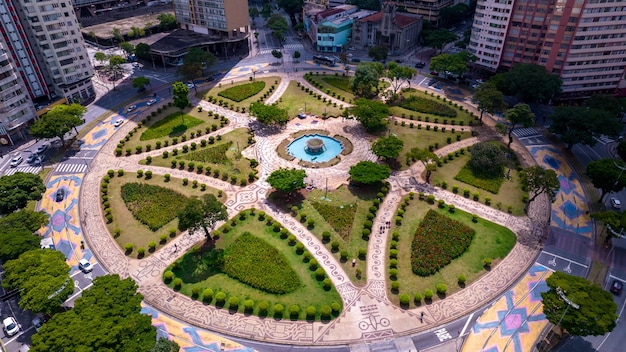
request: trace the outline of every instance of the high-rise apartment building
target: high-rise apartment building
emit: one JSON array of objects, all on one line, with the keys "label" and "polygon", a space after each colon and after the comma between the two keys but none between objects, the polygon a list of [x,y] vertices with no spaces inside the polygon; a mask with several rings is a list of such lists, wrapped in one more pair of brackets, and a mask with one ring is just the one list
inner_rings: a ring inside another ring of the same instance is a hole
[{"label": "high-rise apartment building", "polygon": [[477,58],[476,64],[481,68],[494,72],[499,69],[507,69],[516,63],[534,63],[545,67],[548,71],[559,75],[563,79],[562,98],[568,99],[603,93],[613,94],[622,82],[626,65],[626,0],[478,0],[470,40],[469,49]]},{"label": "high-rise apartment building", "polygon": [[398,8],[402,8],[409,13],[421,15],[425,22],[430,22],[433,26],[438,27],[441,19],[440,13],[441,9],[461,3],[469,5],[469,1],[463,0],[394,0]]},{"label": "high-rise apartment building", "polygon": [[249,32],[249,19],[248,4],[247,0],[173,0],[174,11],[177,20],[180,24],[182,29],[190,30],[198,33],[211,35],[229,40],[234,40],[243,38],[247,36]]}]

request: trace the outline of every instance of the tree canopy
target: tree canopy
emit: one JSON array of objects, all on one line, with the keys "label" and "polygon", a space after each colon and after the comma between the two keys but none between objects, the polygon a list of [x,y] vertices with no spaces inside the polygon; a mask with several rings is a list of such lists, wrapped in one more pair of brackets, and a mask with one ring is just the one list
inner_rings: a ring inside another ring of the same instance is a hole
[{"label": "tree canopy", "polygon": [[192,197],[188,199],[186,205],[177,215],[179,220],[178,229],[182,231],[189,230],[190,234],[199,230],[203,230],[209,243],[212,239],[210,232],[214,227],[216,222],[227,219],[228,214],[225,206],[212,194],[205,194],[202,198]]},{"label": "tree canopy", "polygon": [[533,102],[538,101],[547,102],[553,97],[557,95],[561,92],[561,87],[562,83],[561,79],[558,75],[547,72],[544,67],[536,64],[530,64],[520,63],[513,66],[509,72],[505,73],[506,93],[510,95],[517,95],[521,97],[524,102]]},{"label": "tree canopy", "polygon": [[14,174],[0,177],[0,193],[3,197],[0,197],[0,214],[8,214],[25,207],[28,201],[35,200],[41,200],[42,196],[46,189],[46,188],[40,176],[29,173],[17,172]]},{"label": "tree canopy", "polygon": [[355,100],[355,104],[350,111],[363,126],[367,132],[374,132],[382,130],[387,126],[386,120],[389,113],[389,108],[384,104],[378,101],[374,101],[362,98]]},{"label": "tree canopy", "polygon": [[31,125],[29,132],[33,137],[43,139],[58,137],[64,145],[65,143],[65,134],[69,132],[74,128],[83,124],[83,116],[87,110],[84,106],[74,103],[75,104],[67,105],[63,104],[52,107],[49,111]]},{"label": "tree canopy", "polygon": [[139,89],[137,90],[142,91],[144,90],[146,85],[150,85],[150,79],[144,76],[141,76],[134,78],[132,82],[133,87]]},{"label": "tree canopy", "polygon": [[503,176],[503,170],[505,159],[502,150],[496,145],[492,143],[478,143],[469,148],[471,155],[468,165],[474,175],[484,178],[498,178]]},{"label": "tree canopy", "polygon": [[272,34],[277,37],[280,41],[284,41],[284,35],[288,30],[288,24],[284,17],[277,13],[273,13],[266,22],[266,26],[273,30]]},{"label": "tree canopy", "polygon": [[178,27],[178,26],[175,15],[173,13],[163,12],[158,15],[157,19],[159,20],[159,27],[160,27],[165,30],[174,29]]},{"label": "tree canopy", "polygon": [[274,188],[279,191],[288,194],[290,194],[305,187],[304,179],[306,178],[306,172],[301,169],[289,169],[281,168],[271,173],[269,177],[267,178],[267,182]]},{"label": "tree canopy", "polygon": [[453,42],[458,39],[457,35],[447,30],[443,29],[439,29],[437,30],[431,30],[426,33],[424,38],[426,46],[436,49],[442,50],[445,44]]},{"label": "tree canopy", "polygon": [[25,209],[21,210],[11,213],[0,218],[0,243],[3,243],[0,247],[0,261],[4,262],[17,258],[23,253],[40,247],[41,238],[33,233],[48,222],[49,216],[44,212],[35,212]]},{"label": "tree canopy", "polygon": [[150,45],[145,43],[138,43],[135,48],[135,54],[138,58],[145,59],[150,59]]},{"label": "tree canopy", "polygon": [[586,168],[586,172],[595,187],[601,189],[601,195],[599,202],[601,204],[606,194],[610,192],[620,192],[626,185],[626,175],[622,174],[620,168],[626,168],[626,164],[625,162],[606,158],[593,161],[588,164]]},{"label": "tree canopy", "polygon": [[439,160],[438,156],[427,148],[414,147],[407,155],[407,159],[413,161],[420,161],[424,165],[426,172],[426,182],[430,184],[430,180],[432,173],[437,169],[437,163]]},{"label": "tree canopy", "polygon": [[121,49],[128,55],[130,55],[134,53],[135,51],[135,47],[132,43],[128,42],[121,42],[119,45],[120,49]]},{"label": "tree canopy", "polygon": [[382,137],[375,141],[372,146],[372,150],[374,154],[386,160],[395,160],[399,155],[404,145],[403,141],[394,135],[391,135],[387,137]]},{"label": "tree canopy", "polygon": [[180,66],[180,71],[184,78],[191,80],[198,78],[203,76],[204,72],[204,68],[210,67],[216,64],[218,60],[212,53],[203,50],[199,48],[190,48],[187,54],[183,58],[183,63],[181,67]]},{"label": "tree canopy", "polygon": [[108,56],[106,53],[102,52],[96,52],[94,55],[94,59],[99,62],[100,62],[101,66],[108,58]]},{"label": "tree canopy", "polygon": [[74,308],[66,312],[55,314],[32,338],[31,351],[36,352],[59,351],[80,351],[107,352],[124,351],[147,352],[152,351],[156,343],[156,329],[151,323],[151,315],[141,314],[141,303],[143,296],[137,292],[137,285],[130,277],[120,281],[119,275],[106,275],[94,278],[92,287],[82,292],[82,296],[75,301]]},{"label": "tree canopy", "polygon": [[[558,324],[570,334],[576,336],[599,336],[611,331],[616,327],[617,313],[617,306],[609,292],[583,278],[570,275],[557,271],[550,276],[546,281],[549,290],[541,294],[543,302],[543,312],[551,323]],[[574,308],[571,303],[576,304],[579,309]],[[570,304],[561,297],[563,296],[569,300]]]},{"label": "tree canopy", "polygon": [[182,82],[174,82],[172,86],[173,96],[173,105],[178,108],[182,111],[189,106],[190,102],[189,97],[189,88]]},{"label": "tree canopy", "polygon": [[597,94],[591,96],[586,102],[585,100],[585,105],[591,109],[603,110],[617,118],[621,118],[622,113],[626,112],[626,98],[622,97],[618,98],[613,95],[607,95]]},{"label": "tree canopy", "polygon": [[453,54],[441,54],[436,56],[431,59],[429,69],[436,71],[443,72],[447,71],[459,76],[463,75],[468,69],[467,65],[470,61],[474,61],[476,58],[475,56],[465,51]]},{"label": "tree canopy", "polygon": [[21,289],[19,305],[24,309],[28,309],[34,312],[40,312],[48,315],[57,312],[61,305],[74,291],[74,285],[69,275],[70,266],[66,263],[66,259],[62,252],[46,249],[35,249],[23,253],[16,259],[6,262],[3,267],[5,272],[2,285],[6,290]]},{"label": "tree canopy", "polygon": [[260,102],[256,102],[251,104],[250,108],[250,112],[252,116],[256,117],[257,121],[266,124],[283,124],[289,122],[289,117],[286,109],[282,109],[276,106],[272,105],[266,105]]},{"label": "tree canopy", "polygon": [[374,45],[368,49],[368,56],[372,58],[373,60],[378,61],[386,60],[388,55],[388,47],[383,45]]},{"label": "tree canopy", "polygon": [[509,148],[512,143],[513,139],[512,134],[513,130],[520,125],[527,128],[533,125],[535,116],[528,105],[523,103],[517,103],[513,108],[509,109],[504,113],[504,117],[509,121],[510,125],[508,128],[508,143],[507,147]]},{"label": "tree canopy", "polygon": [[177,352],[180,350],[180,346],[175,342],[163,337],[160,337],[156,342],[155,346],[154,347],[151,352]]},{"label": "tree canopy", "polygon": [[304,5],[304,0],[278,0],[277,5],[285,11],[289,16],[293,27],[297,24],[297,19],[296,15],[300,15],[302,13],[302,9]]},{"label": "tree canopy", "polygon": [[554,202],[556,194],[560,188],[560,183],[557,175],[555,171],[551,169],[545,169],[540,166],[534,166],[525,168],[521,174],[521,179],[525,189],[532,195],[527,202],[527,206],[541,194],[546,194],[551,202]]},{"label": "tree canopy", "polygon": [[563,142],[567,144],[567,149],[571,150],[575,144],[580,143],[590,146],[595,145],[597,137],[604,135],[616,138],[622,131],[623,127],[619,120],[606,111],[595,109],[588,109],[585,107],[564,106],[562,107],[556,107],[554,113],[550,116],[552,123],[549,128],[549,131],[558,135]]},{"label": "tree canopy", "polygon": [[350,179],[352,182],[360,184],[369,185],[375,184],[382,181],[386,179],[391,175],[391,171],[389,166],[375,163],[370,161],[362,161],[352,166],[351,166],[349,171]]},{"label": "tree canopy", "polygon": [[385,76],[390,80],[391,86],[393,90],[394,94],[398,91],[402,84],[412,79],[417,73],[416,69],[408,66],[402,66],[397,63],[393,61],[388,64]]},{"label": "tree canopy", "polygon": [[379,63],[360,63],[355,70],[354,76],[351,81],[351,88],[356,96],[368,98],[377,95],[379,91],[378,86],[380,78],[383,76],[384,70],[384,66]]},{"label": "tree canopy", "polygon": [[476,89],[472,98],[473,103],[476,104],[480,114],[479,120],[482,124],[483,114],[486,112],[490,114],[494,114],[503,111],[507,106],[504,100],[503,94],[497,89],[496,85],[490,82],[485,82]]}]

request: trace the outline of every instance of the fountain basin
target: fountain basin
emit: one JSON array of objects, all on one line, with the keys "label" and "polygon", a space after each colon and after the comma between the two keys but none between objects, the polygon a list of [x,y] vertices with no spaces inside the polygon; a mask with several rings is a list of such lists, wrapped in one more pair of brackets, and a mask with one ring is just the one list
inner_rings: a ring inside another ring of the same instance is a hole
[{"label": "fountain basin", "polygon": [[288,153],[298,159],[310,162],[326,162],[334,158],[342,152],[343,146],[341,142],[333,138],[327,136],[316,134],[311,135],[306,135],[298,138],[292,142],[287,147]]}]

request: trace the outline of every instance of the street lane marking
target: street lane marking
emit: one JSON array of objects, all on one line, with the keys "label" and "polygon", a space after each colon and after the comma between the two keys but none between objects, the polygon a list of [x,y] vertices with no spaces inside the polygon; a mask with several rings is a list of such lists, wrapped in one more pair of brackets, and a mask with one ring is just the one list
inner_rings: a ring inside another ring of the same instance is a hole
[{"label": "street lane marking", "polygon": [[463,336],[464,335],[467,328],[474,315],[474,313],[471,313],[468,318],[464,326],[459,335],[459,336]]}]

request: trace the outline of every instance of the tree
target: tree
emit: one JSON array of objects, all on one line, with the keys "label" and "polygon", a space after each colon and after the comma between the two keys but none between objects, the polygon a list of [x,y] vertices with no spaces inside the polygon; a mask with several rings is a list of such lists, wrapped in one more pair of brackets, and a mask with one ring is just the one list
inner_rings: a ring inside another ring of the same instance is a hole
[{"label": "tree", "polygon": [[293,26],[294,32],[295,31],[300,35],[305,32],[305,27],[304,23],[301,23],[301,22]]},{"label": "tree", "polygon": [[426,45],[435,49],[443,50],[443,46],[448,43],[454,42],[458,38],[455,34],[444,29],[437,30],[432,30],[428,32],[425,36],[425,43]]},{"label": "tree", "polygon": [[96,52],[94,55],[94,59],[100,63],[100,65],[103,65],[104,63],[108,58],[107,54],[106,54],[103,52]]},{"label": "tree", "polygon": [[30,210],[22,209],[21,210],[11,213],[0,218],[0,243],[4,244],[0,248],[0,261],[4,262],[17,258],[23,253],[40,247],[41,238],[33,233],[48,222],[49,216],[44,212],[34,212]]},{"label": "tree", "polygon": [[304,4],[304,0],[278,0],[277,2],[278,6],[284,10],[289,16],[291,21],[292,26],[295,26],[297,24],[297,20],[296,15],[302,14],[302,9]]},{"label": "tree", "polygon": [[440,22],[441,26],[447,26],[459,22],[463,17],[470,9],[467,5],[460,3],[453,6],[448,6],[441,9],[440,12],[441,21]]},{"label": "tree", "polygon": [[203,230],[208,243],[212,241],[212,238],[210,234],[214,227],[216,222],[227,219],[228,214],[225,206],[212,194],[205,194],[202,199],[195,197],[189,198],[184,208],[178,214],[179,223],[177,228],[182,231],[189,230],[189,233],[193,233],[199,230]]},{"label": "tree", "polygon": [[261,12],[261,16],[266,20],[271,16],[272,12],[272,8],[270,4],[269,3],[265,3],[262,8],[260,14]]},{"label": "tree", "polygon": [[6,290],[21,289],[19,305],[24,309],[28,309],[34,312],[49,314],[55,313],[61,305],[74,291],[74,286],[69,274],[70,269],[62,252],[44,249],[35,249],[23,253],[16,259],[8,261],[4,264],[4,278],[2,285]]},{"label": "tree", "polygon": [[[599,336],[611,331],[615,328],[618,317],[616,313],[617,307],[611,294],[603,289],[598,285],[594,284],[583,278],[570,275],[557,271],[545,280],[549,290],[541,293],[543,304],[543,312],[549,321],[575,336]],[[570,305],[576,304],[578,309]],[[569,302],[565,301],[564,296]]]},{"label": "tree", "polygon": [[476,89],[472,98],[472,102],[477,105],[477,107],[480,112],[479,120],[482,125],[483,113],[494,114],[503,111],[507,106],[502,93],[496,87],[494,83],[486,82],[481,85]]},{"label": "tree", "polygon": [[64,142],[65,134],[83,124],[83,116],[87,109],[82,105],[74,103],[70,105],[59,105],[55,106],[39,119],[34,122],[31,126],[29,132],[33,137],[42,139],[58,137],[64,146]]},{"label": "tree", "polygon": [[527,202],[526,209],[540,194],[546,194],[551,202],[554,202],[556,194],[560,188],[560,183],[555,171],[551,169],[545,169],[540,166],[533,166],[531,167],[525,168],[521,174],[521,179],[525,189],[532,195]]},{"label": "tree", "polygon": [[619,231],[623,228],[621,220],[622,213],[611,210],[604,211],[594,212],[590,214],[590,217],[596,221],[600,221],[606,225],[604,231],[603,231],[606,235],[605,240],[605,244],[608,244],[610,240],[614,236],[612,231],[608,231],[608,227],[610,227],[615,231]]},{"label": "tree", "polygon": [[384,66],[379,63],[360,63],[355,70],[354,76],[351,81],[351,88],[356,96],[368,98],[377,95],[379,91],[378,87],[379,81],[384,72]]},{"label": "tree", "polygon": [[205,66],[206,68],[211,67],[217,63],[217,58],[211,53],[203,50],[199,48],[190,48],[187,54],[183,58],[183,64],[180,69],[183,76],[187,79],[192,80],[203,76]]},{"label": "tree", "polygon": [[390,80],[391,84],[394,93],[395,95],[403,83],[407,82],[413,78],[418,73],[414,68],[406,66],[402,66],[397,63],[393,61],[388,64],[386,73],[386,77]]},{"label": "tree", "polygon": [[[54,315],[32,338],[31,352],[60,351],[89,351],[108,352],[123,351],[150,352],[155,347],[156,337],[156,328],[151,325],[151,315],[141,314],[141,303],[143,296],[137,292],[137,284],[130,278],[121,280],[118,275],[107,275],[94,278],[92,287],[82,292],[82,296],[75,301],[74,309]],[[85,332],[77,334],[77,331]]]},{"label": "tree", "polygon": [[598,203],[602,203],[606,194],[610,192],[620,192],[626,185],[626,175],[619,177],[622,174],[621,169],[626,168],[626,164],[621,161],[610,159],[599,159],[589,163],[586,168],[586,172],[595,187],[601,189],[601,196]]},{"label": "tree", "polygon": [[301,57],[301,53],[298,51],[294,51],[293,56],[294,60],[297,61],[299,61],[297,60]]},{"label": "tree", "polygon": [[362,161],[350,167],[349,173],[351,181],[359,184],[370,185],[378,183],[386,179],[391,175],[391,171],[389,167],[390,166],[378,164],[370,161]]},{"label": "tree", "polygon": [[122,65],[126,62],[126,59],[118,55],[113,55],[109,57],[109,64],[107,68],[108,73],[111,75],[114,82],[114,86],[113,90],[115,90],[116,89],[115,82],[118,78],[117,77],[124,72],[124,69]]},{"label": "tree", "polygon": [[189,95],[189,89],[184,83],[180,82],[174,82],[172,86],[173,96],[173,105],[181,110],[181,117],[184,124],[184,115],[183,110],[190,105]]},{"label": "tree", "polygon": [[535,116],[528,105],[523,103],[517,103],[513,108],[509,109],[504,113],[504,117],[511,123],[508,129],[508,143],[507,147],[510,148],[513,140],[512,133],[515,128],[520,125],[526,128],[533,126]]},{"label": "tree", "polygon": [[426,173],[426,182],[430,184],[430,180],[432,173],[437,169],[437,163],[439,160],[438,156],[433,152],[426,148],[421,148],[415,147],[407,154],[407,158],[416,161],[420,161],[424,165]]},{"label": "tree", "polygon": [[377,45],[370,47],[368,51],[368,56],[372,58],[373,60],[378,61],[386,60],[386,59],[388,55],[388,47],[383,45]]},{"label": "tree", "polygon": [[475,61],[476,57],[473,55],[465,51],[454,54],[441,54],[436,56],[431,59],[430,66],[429,68],[432,70],[442,72],[450,72],[460,77],[468,70],[468,63],[471,61]]},{"label": "tree", "polygon": [[271,51],[272,56],[275,57],[275,58],[280,60],[283,56],[282,52],[279,50],[278,50],[275,49]]},{"label": "tree", "polygon": [[355,104],[350,111],[363,126],[367,132],[374,132],[383,130],[387,124],[386,120],[389,113],[389,108],[384,104],[378,101],[373,101],[361,98],[355,101]]},{"label": "tree", "polygon": [[111,33],[115,40],[119,41],[117,42],[122,42],[124,38],[123,37],[119,28],[113,28],[111,32]]},{"label": "tree", "polygon": [[584,103],[588,108],[606,111],[608,113],[617,118],[621,118],[623,113],[626,111],[626,99],[622,97],[623,98],[618,98],[613,95],[607,95],[597,94],[592,96]]},{"label": "tree", "polygon": [[272,30],[274,35],[282,42],[284,39],[284,35],[288,30],[288,23],[282,15],[276,13],[271,15],[267,21],[266,26]]},{"label": "tree", "polygon": [[389,161],[394,160],[398,157],[404,145],[403,141],[394,135],[389,136],[380,138],[372,144],[372,149],[373,153],[379,157]]},{"label": "tree", "polygon": [[132,82],[133,87],[138,89],[140,92],[144,90],[146,85],[150,85],[150,79],[144,76],[140,76],[135,78],[134,78]]},{"label": "tree", "polygon": [[120,48],[128,55],[132,55],[135,51],[135,46],[132,44],[128,42],[121,42],[119,45]]},{"label": "tree", "polygon": [[567,150],[571,150],[575,144],[580,143],[590,146],[595,145],[597,137],[604,135],[615,138],[621,133],[623,127],[620,121],[605,111],[594,109],[589,109],[582,107],[565,106],[563,107],[556,107],[554,113],[550,116],[552,123],[548,130],[560,136],[561,140],[567,144]]},{"label": "tree", "polygon": [[305,188],[306,185],[304,181],[306,177],[306,172],[301,169],[291,169],[281,168],[271,173],[267,180],[270,185],[277,190],[288,195],[289,195],[298,190]]},{"label": "tree", "polygon": [[163,337],[160,337],[156,342],[155,346],[154,347],[151,352],[177,352],[180,350],[180,346],[175,342]]},{"label": "tree", "polygon": [[492,143],[480,143],[474,145],[469,148],[471,155],[468,165],[474,175],[484,178],[498,178],[503,177],[503,167],[505,160],[502,150],[496,145]]},{"label": "tree", "polygon": [[249,7],[249,15],[252,19],[253,25],[255,25],[255,20],[260,14],[257,8],[255,7]]},{"label": "tree", "polygon": [[547,102],[554,96],[560,93],[562,83],[561,79],[558,75],[550,73],[542,66],[535,64],[528,64],[520,63],[513,66],[511,70],[505,74],[505,81],[507,84],[506,93],[513,95],[519,95],[523,101],[528,102],[540,101]]},{"label": "tree", "polygon": [[137,38],[145,36],[145,31],[144,29],[139,27],[131,26],[131,30],[128,34],[128,36]]},{"label": "tree", "polygon": [[264,124],[283,124],[289,122],[289,117],[286,109],[282,109],[276,106],[272,105],[266,105],[260,102],[256,102],[251,104],[250,108],[250,112],[252,116],[256,117],[257,121],[258,121]]},{"label": "tree", "polygon": [[162,12],[156,17],[159,21],[159,27],[160,27],[165,30],[174,29],[178,27],[178,26],[175,15],[172,13]]},{"label": "tree", "polygon": [[150,59],[150,45],[149,45],[145,43],[138,43],[135,48],[135,54],[138,58],[145,59]]}]

